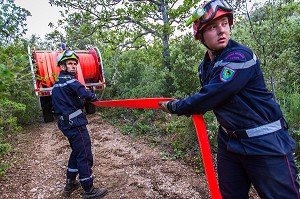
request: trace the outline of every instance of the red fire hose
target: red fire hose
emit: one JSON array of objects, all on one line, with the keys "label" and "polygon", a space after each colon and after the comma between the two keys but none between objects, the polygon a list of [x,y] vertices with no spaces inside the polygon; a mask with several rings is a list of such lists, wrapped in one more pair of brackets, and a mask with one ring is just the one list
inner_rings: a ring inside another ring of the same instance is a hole
[{"label": "red fire hose", "polygon": [[116,100],[100,101],[92,102],[97,106],[108,107],[112,107],[131,108],[139,108],[143,109],[147,108],[152,109],[158,109],[162,107],[157,103],[160,102],[173,100],[173,98],[140,98],[138,99],[134,99]]},{"label": "red fire hose", "polygon": [[218,185],[214,168],[213,163],[212,155],[211,154],[209,142],[206,129],[206,126],[202,115],[192,115],[192,117],[195,127],[201,152],[205,171],[208,182],[209,187],[212,198],[213,199],[222,199]]},{"label": "red fire hose", "polygon": [[[196,130],[199,144],[202,155],[205,171],[212,199],[222,199],[220,192],[217,181],[216,176],[214,169],[212,157],[208,138],[205,123],[202,115],[192,115],[192,117]],[[109,107],[135,108],[147,108],[156,109],[162,107],[157,103],[159,102],[172,100],[172,98],[140,98],[138,99],[113,100],[103,101],[99,101],[93,102],[96,106]]]}]

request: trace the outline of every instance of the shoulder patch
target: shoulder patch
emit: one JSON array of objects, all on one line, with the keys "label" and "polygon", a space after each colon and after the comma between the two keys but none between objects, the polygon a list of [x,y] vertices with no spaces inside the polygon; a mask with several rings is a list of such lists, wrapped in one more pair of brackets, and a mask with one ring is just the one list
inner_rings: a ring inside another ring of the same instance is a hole
[{"label": "shoulder patch", "polygon": [[224,58],[224,61],[246,61],[246,57],[243,53],[239,52],[233,52],[231,53]]},{"label": "shoulder patch", "polygon": [[222,82],[226,82],[231,80],[233,78],[236,71],[237,70],[232,69],[228,67],[224,66],[220,74],[220,79]]}]

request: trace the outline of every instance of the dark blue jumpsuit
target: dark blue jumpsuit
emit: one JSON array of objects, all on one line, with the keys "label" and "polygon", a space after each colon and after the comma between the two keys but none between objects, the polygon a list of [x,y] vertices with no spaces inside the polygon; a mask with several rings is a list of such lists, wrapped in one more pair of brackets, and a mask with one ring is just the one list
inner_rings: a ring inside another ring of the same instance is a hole
[{"label": "dark blue jumpsuit", "polygon": [[91,142],[89,134],[86,126],[88,122],[86,116],[82,111],[84,107],[84,100],[89,101],[96,101],[97,99],[94,93],[86,90],[85,86],[80,83],[74,76],[67,73],[61,70],[59,77],[58,76],[59,81],[55,83],[54,87],[52,91],[52,103],[55,111],[58,115],[58,127],[64,134],[68,139],[70,146],[72,150],[70,156],[68,164],[67,173],[67,179],[76,179],[76,177],[79,173],[79,179],[82,186],[85,191],[89,191],[93,184],[92,165],[93,167],[93,157],[91,149]]},{"label": "dark blue jumpsuit", "polygon": [[218,177],[220,189],[223,199],[247,199],[249,190],[251,183],[255,188],[262,199],[292,199],[299,198],[299,186],[296,180],[297,172],[293,157],[293,153],[295,148],[295,142],[288,133],[287,125],[284,119],[279,105],[272,99],[273,95],[267,90],[259,61],[250,49],[230,39],[227,47],[219,52],[215,52],[215,58],[212,62],[207,53],[203,61],[199,67],[199,76],[202,87],[200,92],[183,99],[174,102],[168,103],[168,108],[174,113],[181,115],[204,114],[212,109],[220,125],[218,135]]}]

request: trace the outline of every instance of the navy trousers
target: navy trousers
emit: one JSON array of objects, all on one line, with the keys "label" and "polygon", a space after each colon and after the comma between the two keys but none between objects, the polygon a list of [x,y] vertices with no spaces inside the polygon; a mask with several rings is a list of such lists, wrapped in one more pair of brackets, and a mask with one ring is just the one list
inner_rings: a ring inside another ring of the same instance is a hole
[{"label": "navy trousers", "polygon": [[262,199],[299,199],[299,186],[296,179],[297,171],[292,153],[285,155],[280,155],[276,156],[270,155],[249,155],[239,154],[228,151],[226,145],[223,144],[229,139],[221,135],[222,141],[219,140],[217,163],[218,171],[218,177],[220,189],[223,199],[248,199],[249,190],[251,185],[252,184]]},{"label": "navy trousers", "polygon": [[91,149],[91,142],[89,134],[87,129],[86,126],[79,126],[81,127],[77,127],[66,130],[63,130],[64,135],[68,138],[70,145],[70,146],[72,150],[70,155],[66,176],[67,174],[67,179],[76,179],[76,177],[79,173],[79,179],[82,186],[85,191],[89,191],[93,184],[92,165],[93,167],[93,157]]}]

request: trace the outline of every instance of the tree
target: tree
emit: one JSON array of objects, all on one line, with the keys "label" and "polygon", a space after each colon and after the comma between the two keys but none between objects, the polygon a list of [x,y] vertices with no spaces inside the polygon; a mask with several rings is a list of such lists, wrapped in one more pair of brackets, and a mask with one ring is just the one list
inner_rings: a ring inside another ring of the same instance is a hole
[{"label": "tree", "polygon": [[9,42],[14,39],[16,38],[20,38],[21,36],[25,34],[26,30],[26,22],[25,24],[26,17],[31,16],[30,12],[23,8],[19,7],[14,4],[14,0],[0,0],[1,9],[0,10],[0,45]]},{"label": "tree", "polygon": [[[299,124],[300,116],[299,112],[300,98],[300,81],[299,77],[300,71],[299,67],[300,61],[299,56],[300,36],[299,38],[300,26],[300,5],[298,1],[287,1],[277,0],[279,1],[268,2],[261,7],[257,7],[254,11],[249,13],[248,18],[245,18],[235,24],[233,31],[233,37],[240,42],[249,46],[260,59],[262,68],[265,75],[266,81],[275,95],[275,98],[281,106],[285,116],[289,124],[289,131],[294,137],[297,142],[296,153],[297,155],[300,151],[300,146],[299,142],[300,134],[300,128]],[[299,160],[299,156],[295,158]],[[250,18],[251,23],[248,22]],[[249,32],[251,33],[249,37]]]},{"label": "tree", "polygon": [[6,96],[9,94],[4,91],[10,83],[10,82],[14,81],[15,72],[10,69],[10,65],[14,65],[12,58],[7,56],[7,54],[3,51],[6,47],[12,43],[14,39],[21,37],[26,31],[26,26],[25,21],[27,16],[30,16],[30,12],[23,8],[19,7],[15,5],[13,0],[2,0],[0,3],[0,51],[1,55],[0,64],[0,90],[1,98]]},{"label": "tree", "polygon": [[[27,16],[30,16],[30,12],[23,8],[16,6],[13,0],[2,0],[0,3],[1,7],[0,14],[1,19],[0,22],[0,35],[1,33],[0,42],[0,95],[1,105],[8,103],[9,104],[15,104],[18,110],[17,106],[21,107],[26,105],[26,111],[27,115],[19,114],[21,113],[16,114],[18,121],[27,122],[31,119],[36,111],[33,107],[33,93],[32,80],[28,61],[27,48],[28,42],[21,37],[26,33],[26,25],[25,21]],[[6,115],[3,119],[1,114],[0,119],[9,121],[9,116]]]},{"label": "tree", "polygon": [[[23,39],[20,39],[26,31],[26,26],[25,21],[27,16],[31,14],[26,10],[15,5],[13,0],[0,0],[0,69],[0,143],[0,158],[11,150],[11,146],[4,140],[5,136],[18,133],[22,128],[19,123],[28,123],[37,111],[32,109],[33,105],[32,96],[33,91],[29,89],[28,78],[29,71],[28,62],[26,51],[27,42]],[[2,174],[5,169],[7,169],[9,164],[2,162],[0,165],[0,170]]]},{"label": "tree", "polygon": [[188,15],[191,8],[199,2],[199,0],[185,0],[181,1],[173,0],[132,0],[128,1],[122,0],[109,1],[101,0],[97,1],[83,0],[79,1],[75,0],[50,0],[51,5],[61,6],[67,9],[63,14],[64,19],[60,22],[67,22],[66,31],[68,36],[78,40],[85,39],[91,37],[96,37],[100,40],[122,48],[138,48],[146,45],[146,40],[151,37],[155,40],[158,39],[162,42],[163,48],[162,52],[163,58],[163,66],[171,71],[170,59],[170,52],[169,47],[170,37],[174,35],[176,29],[182,29],[184,22]]},{"label": "tree", "polygon": [[[292,1],[286,3],[283,1],[277,1],[275,2],[269,2],[249,13],[247,17],[236,23],[233,32],[233,37],[234,37],[251,47],[261,60],[262,67],[266,76],[269,81],[275,95],[275,87],[281,88],[281,90],[289,87],[286,85],[293,85],[293,83],[300,84],[298,76],[299,72],[299,61],[299,24],[300,8],[299,3]],[[289,78],[285,78],[288,74]],[[249,32],[251,33],[249,38]]]}]

